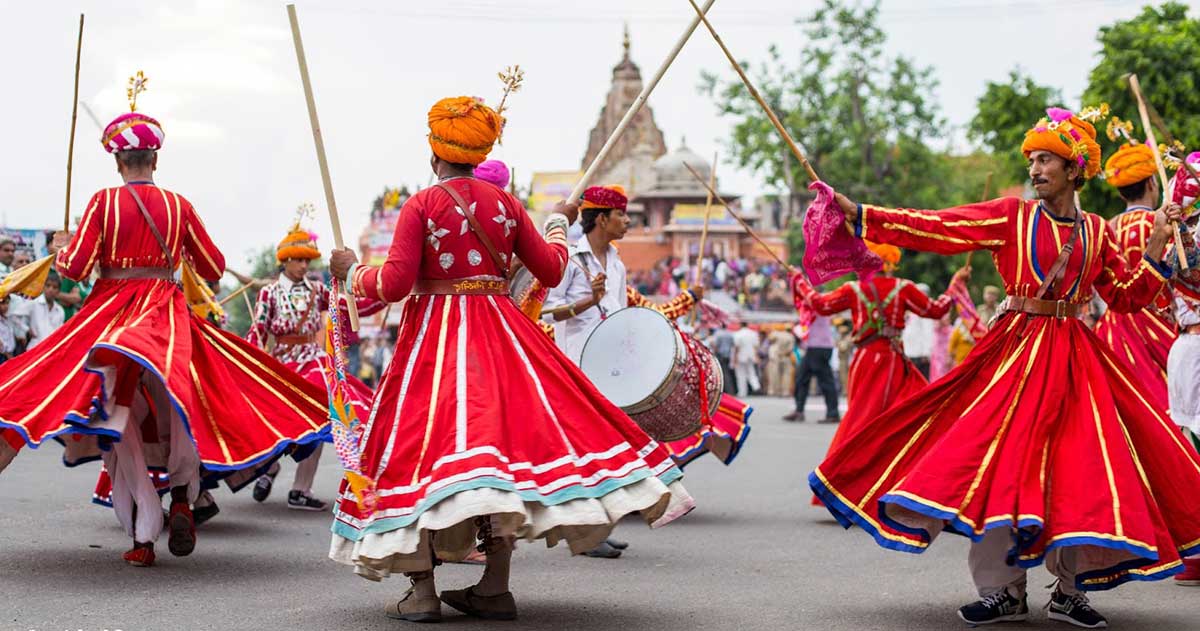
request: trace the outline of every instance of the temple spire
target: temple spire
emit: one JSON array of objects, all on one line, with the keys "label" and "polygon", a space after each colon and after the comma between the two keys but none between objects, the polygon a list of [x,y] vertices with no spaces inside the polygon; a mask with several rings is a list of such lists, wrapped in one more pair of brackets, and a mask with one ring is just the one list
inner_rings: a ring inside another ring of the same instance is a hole
[{"label": "temple spire", "polygon": [[630,56],[631,40],[629,30],[628,23],[627,20],[624,24],[623,47],[623,61],[630,61]]}]

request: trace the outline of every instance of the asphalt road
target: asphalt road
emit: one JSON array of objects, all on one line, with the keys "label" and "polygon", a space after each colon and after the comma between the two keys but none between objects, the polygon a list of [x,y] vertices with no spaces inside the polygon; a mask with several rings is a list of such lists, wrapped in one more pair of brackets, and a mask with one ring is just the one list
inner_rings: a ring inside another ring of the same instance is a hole
[{"label": "asphalt road", "polygon": [[[599,560],[569,556],[565,549],[525,543],[516,552],[513,581],[521,619],[514,623],[486,623],[448,614],[443,628],[568,629],[572,630],[699,629],[774,630],[963,629],[954,609],[975,597],[967,573],[965,540],[942,536],[931,550],[920,556],[882,550],[860,531],[843,531],[822,509],[810,508],[804,478],[821,457],[834,429],[827,425],[785,423],[779,419],[790,407],[780,399],[756,399],[752,434],[739,460],[727,469],[710,457],[694,462],[684,482],[699,504],[694,513],[656,532],[631,518],[617,533],[633,545],[621,560]],[[21,454],[0,478],[0,629],[51,631],[215,629],[405,629],[410,624],[385,619],[382,606],[408,588],[402,577],[374,584],[327,560],[329,515],[287,511],[283,484],[265,504],[255,504],[247,492],[216,495],[223,513],[201,529],[196,553],[186,558],[172,558],[161,540],[158,567],[146,569],[125,566],[119,556],[129,545],[108,510],[88,503],[98,464],[68,470],[59,465],[60,448],[48,446]],[[1160,631],[1200,629],[1200,589],[1179,587],[1167,582],[1128,585],[1092,598],[1115,628]],[[1033,622],[1004,628],[1069,629],[1046,619],[1042,611],[1051,578],[1039,567],[1030,577]],[[439,587],[461,587],[474,583],[480,568],[449,564],[439,569]],[[326,454],[316,488],[327,498],[333,495],[339,474],[335,459]],[[290,482],[291,465],[279,480]],[[821,415],[814,403],[809,418]]]}]

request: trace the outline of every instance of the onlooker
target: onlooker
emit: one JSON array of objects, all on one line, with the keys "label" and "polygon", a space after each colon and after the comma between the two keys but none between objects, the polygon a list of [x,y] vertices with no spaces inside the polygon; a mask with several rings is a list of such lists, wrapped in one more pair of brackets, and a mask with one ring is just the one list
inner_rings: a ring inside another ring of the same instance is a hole
[{"label": "onlooker", "polygon": [[[927,380],[930,376],[930,362],[934,340],[934,321],[920,316],[908,311],[905,318],[905,328],[902,334],[902,340],[905,354],[914,364]],[[916,287],[928,296],[929,290],[929,285],[919,282]]]},{"label": "onlooker", "polygon": [[961,317],[956,320],[953,330],[950,335],[950,339],[948,345],[952,366],[956,366],[962,363],[974,347],[977,342]]},{"label": "onlooker", "polygon": [[767,369],[767,380],[768,396],[790,396],[793,392],[795,365],[793,359],[793,353],[795,345],[795,337],[790,330],[774,330],[768,336],[769,345]]},{"label": "onlooker", "polygon": [[834,333],[831,320],[828,316],[818,316],[811,325],[803,359],[795,380],[794,398],[796,407],[794,411],[784,416],[784,420],[801,422],[805,420],[804,412],[811,383],[814,376],[825,400],[826,414],[820,423],[836,423],[840,421],[838,402],[838,392],[830,363],[835,344]]},{"label": "onlooker", "polygon": [[733,370],[734,334],[723,326],[713,333],[713,350],[722,369],[724,380],[724,392],[731,395],[736,393],[736,384]]},{"label": "onlooker", "polygon": [[60,283],[59,276],[52,271],[46,279],[42,297],[33,301],[30,307],[30,339],[26,350],[33,348],[62,326],[65,317],[64,310],[57,300],[60,290]]},{"label": "onlooker", "polygon": [[733,335],[733,349],[732,362],[737,384],[737,397],[742,398],[760,391],[761,387],[757,372],[759,334],[748,326],[742,325]]},{"label": "onlooker", "polygon": [[838,338],[836,342],[838,363],[838,376],[839,392],[848,392],[848,376],[850,363],[855,347],[852,328],[848,319],[844,317],[838,317],[835,321]]},{"label": "onlooker", "polygon": [[954,327],[951,321],[951,313],[947,312],[935,323],[930,361],[930,372],[929,379],[934,382],[954,367],[950,351],[952,331]]},{"label": "onlooker", "polygon": [[8,318],[8,313],[10,305],[10,300],[8,296],[5,296],[0,299],[0,364],[12,358],[16,352],[16,341],[12,324]]},{"label": "onlooker", "polygon": [[0,279],[7,275],[13,271],[13,262],[16,249],[14,241],[8,238],[0,239]]},{"label": "onlooker", "polygon": [[[64,320],[68,320],[75,315],[92,290],[92,283],[89,278],[81,282],[70,279],[62,279],[58,301],[63,308],[64,314]],[[217,289],[219,292],[219,285]]]},{"label": "onlooker", "polygon": [[977,306],[978,316],[985,327],[990,327],[992,319],[995,317],[1003,292],[997,286],[987,285],[983,291],[983,304]]}]

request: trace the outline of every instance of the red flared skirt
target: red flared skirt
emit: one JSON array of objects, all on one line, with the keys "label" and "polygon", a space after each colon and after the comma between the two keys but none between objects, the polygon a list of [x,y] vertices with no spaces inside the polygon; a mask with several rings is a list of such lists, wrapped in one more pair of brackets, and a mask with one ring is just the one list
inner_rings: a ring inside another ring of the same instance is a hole
[{"label": "red flared skirt", "polygon": [[682,469],[688,464],[706,453],[710,453],[725,465],[731,464],[737,457],[750,432],[749,419],[754,410],[751,406],[728,394],[722,394],[717,412],[693,435],[663,444],[677,465]]},{"label": "red flared skirt", "polygon": [[[849,369],[847,401],[847,410],[834,435],[827,451],[827,457],[851,441],[854,435],[863,431],[869,431],[873,422],[888,422],[879,415],[894,403],[925,387],[929,383],[912,362],[886,339],[878,339],[858,349],[854,355]],[[821,499],[815,494],[810,502],[815,506],[823,505]]]},{"label": "red flared skirt", "polygon": [[1097,336],[1113,350],[1116,357],[1124,362],[1135,383],[1144,384],[1163,405],[1167,406],[1167,358],[1177,334],[1174,326],[1148,308],[1132,313],[1118,313],[1110,309],[1103,314],[1095,329]]},{"label": "red flared skirt", "polygon": [[68,444],[68,464],[97,456],[95,437],[103,434],[119,440],[120,433],[105,425],[118,399],[132,395],[144,372],[164,385],[171,405],[184,422],[207,472],[240,470],[269,460],[289,447],[322,439],[328,432],[328,414],[324,390],[308,382],[265,353],[191,313],[179,287],[165,280],[100,280],[80,312],[36,348],[0,366],[0,426],[33,448],[54,437]]},{"label": "red flared skirt", "polygon": [[422,530],[440,531],[433,541],[441,558],[456,559],[469,552],[473,540],[447,532],[482,515],[507,515],[506,527],[525,538],[566,539],[577,553],[580,546],[598,543],[621,515],[637,511],[656,526],[690,511],[693,501],[676,481],[682,476],[667,451],[596,390],[589,380],[508,297],[483,295],[415,295],[405,301],[393,360],[379,385],[363,438],[362,471],[377,483],[378,502],[374,512],[358,505],[343,484],[335,516],[332,557],[376,578],[405,569],[417,553]]},{"label": "red flared skirt", "polygon": [[962,364],[945,377],[887,409],[867,431],[856,432],[810,475],[810,485],[842,525],[858,524],[886,549],[923,552],[943,528],[978,540],[992,528],[1009,528],[1014,532],[1012,556],[1020,567],[1037,566],[1053,548],[1080,546],[1077,588],[1094,590],[1110,588],[1129,580],[1158,580],[1182,570],[1180,557],[1200,550],[1200,506],[1193,491],[1200,483],[1200,460],[1147,391],[1094,333],[1079,320],[1009,314],[988,334]]}]

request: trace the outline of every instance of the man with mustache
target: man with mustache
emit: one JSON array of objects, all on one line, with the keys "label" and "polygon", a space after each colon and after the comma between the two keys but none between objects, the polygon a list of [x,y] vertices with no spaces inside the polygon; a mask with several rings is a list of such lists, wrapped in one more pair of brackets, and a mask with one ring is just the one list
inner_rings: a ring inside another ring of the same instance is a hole
[{"label": "man with mustache", "polygon": [[1172,220],[1181,216],[1177,204],[1158,210],[1142,259],[1126,261],[1113,228],[1101,218],[1078,208],[1075,192],[1101,169],[1101,153],[1091,121],[1101,114],[1095,107],[1081,115],[1053,107],[1026,135],[1022,146],[1037,199],[1004,198],[938,211],[885,208],[855,203],[839,193],[837,200],[854,235],[911,249],[954,255],[977,249],[990,250],[1008,293],[1001,316],[958,369],[882,412],[889,421],[851,437],[855,448],[833,452],[810,476],[810,485],[843,526],[857,524],[885,548],[920,553],[945,529],[971,538],[969,568],[981,599],[958,610],[959,617],[971,625],[1028,619],[1026,569],[1044,563],[1057,580],[1048,605],[1048,618],[1087,628],[1105,628],[1107,620],[1091,607],[1083,591],[1111,588],[1130,580],[1160,580],[1182,571],[1181,558],[1200,550],[1200,509],[1191,490],[1200,484],[1200,462],[1153,398],[1147,395],[1119,358],[1079,319],[1094,290],[1117,312],[1137,312],[1160,292],[1172,271],[1161,263]]}]

